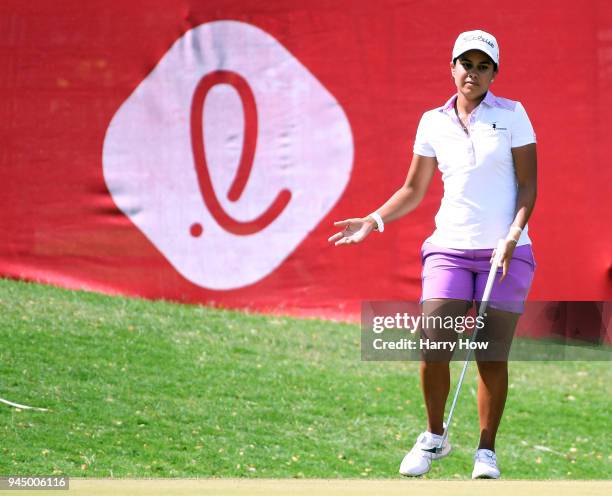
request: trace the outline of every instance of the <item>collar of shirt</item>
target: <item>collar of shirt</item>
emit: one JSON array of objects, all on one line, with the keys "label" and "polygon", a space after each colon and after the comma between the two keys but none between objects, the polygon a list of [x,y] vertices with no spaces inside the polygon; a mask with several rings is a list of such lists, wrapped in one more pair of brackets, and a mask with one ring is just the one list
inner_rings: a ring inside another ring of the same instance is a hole
[{"label": "collar of shirt", "polygon": [[[490,107],[510,110],[514,110],[514,107],[511,102],[505,99],[496,97],[491,91],[488,91],[481,103],[483,103]],[[438,108],[439,112],[447,113],[454,110],[454,105],[457,98],[457,94],[453,94],[447,101],[444,105]]]}]

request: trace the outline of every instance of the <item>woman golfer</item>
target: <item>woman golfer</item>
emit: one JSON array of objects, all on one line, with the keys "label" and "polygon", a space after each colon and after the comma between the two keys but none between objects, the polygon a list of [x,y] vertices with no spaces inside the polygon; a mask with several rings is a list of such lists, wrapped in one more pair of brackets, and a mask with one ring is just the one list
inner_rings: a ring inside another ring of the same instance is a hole
[{"label": "woman golfer", "polygon": [[[441,171],[445,193],[435,219],[436,229],[422,245],[422,311],[425,316],[464,316],[473,303],[480,301],[499,238],[503,240],[499,262],[501,275],[496,279],[486,313],[486,323],[478,335],[496,346],[497,354],[493,356],[475,352],[479,375],[478,392],[478,409],[480,421],[480,441],[474,457],[473,478],[500,478],[495,451],[495,440],[506,400],[508,384],[508,353],[518,319],[531,284],[535,266],[527,230],[527,223],[536,201],[536,150],[534,130],[521,103],[496,96],[489,89],[499,70],[499,50],[495,36],[480,30],[460,33],[453,48],[450,69],[457,91],[443,106],[424,112],[417,130],[412,161],[405,183],[388,201],[369,216],[334,222],[344,229],[328,239],[339,246],[361,242],[374,230],[383,231],[385,224],[397,219],[415,209],[426,193],[436,167]],[[432,461],[448,455],[452,447],[446,440],[440,452],[426,451],[439,445],[444,431],[443,417],[450,386],[449,362],[453,352],[441,351],[434,355],[422,351],[421,382],[428,419],[427,430],[419,435],[414,446],[401,462],[400,473],[407,476],[419,476],[429,471]],[[421,328],[421,337],[434,341],[449,341],[451,330],[431,327]]]}]

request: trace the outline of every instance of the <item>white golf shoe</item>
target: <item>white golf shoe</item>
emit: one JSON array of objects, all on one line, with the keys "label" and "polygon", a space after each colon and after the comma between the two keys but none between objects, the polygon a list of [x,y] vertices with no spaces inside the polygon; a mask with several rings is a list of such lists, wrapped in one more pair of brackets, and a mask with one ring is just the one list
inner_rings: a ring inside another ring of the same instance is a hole
[{"label": "white golf shoe", "polygon": [[487,449],[478,449],[474,457],[474,468],[472,474],[472,479],[498,479],[500,476],[500,471],[497,466],[496,454],[492,451]]},{"label": "white golf shoe", "polygon": [[425,431],[419,435],[415,444],[411,450],[406,454],[401,463],[399,473],[405,476],[419,476],[425,474],[430,470],[432,461],[445,457],[450,453],[452,447],[446,439],[440,453],[433,453],[425,450],[437,447],[442,439],[442,435],[438,435]]}]

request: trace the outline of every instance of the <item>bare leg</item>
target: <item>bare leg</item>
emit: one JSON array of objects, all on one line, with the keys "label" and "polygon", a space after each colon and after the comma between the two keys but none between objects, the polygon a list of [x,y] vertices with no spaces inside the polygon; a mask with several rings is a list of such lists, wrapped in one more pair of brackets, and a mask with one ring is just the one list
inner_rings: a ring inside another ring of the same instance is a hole
[{"label": "bare leg", "polygon": [[479,359],[478,352],[476,356],[479,374],[478,391],[478,409],[480,421],[480,436],[479,449],[486,449],[495,450],[495,439],[501,420],[507,396],[508,386],[508,364],[507,357],[518,319],[519,314],[488,308],[485,327],[481,331],[484,336],[490,337],[495,336],[494,340],[499,350],[505,350],[505,352],[496,351],[495,355]]},{"label": "bare leg", "polygon": [[443,421],[445,406],[449,392],[450,386],[450,379],[449,362],[431,362],[421,361],[421,384],[428,418],[427,429],[430,432],[441,435],[444,431],[443,426]]},{"label": "bare leg", "polygon": [[[443,425],[444,411],[450,388],[450,375],[449,364],[453,352],[443,352],[422,353],[422,357],[420,370],[421,374],[421,383],[428,420],[427,430],[435,434],[440,434],[444,432]],[[423,302],[423,315],[428,316],[462,316],[466,314],[472,302],[453,299],[431,299]],[[426,326],[421,329],[421,338],[433,341],[456,341],[456,335],[454,330]]]}]

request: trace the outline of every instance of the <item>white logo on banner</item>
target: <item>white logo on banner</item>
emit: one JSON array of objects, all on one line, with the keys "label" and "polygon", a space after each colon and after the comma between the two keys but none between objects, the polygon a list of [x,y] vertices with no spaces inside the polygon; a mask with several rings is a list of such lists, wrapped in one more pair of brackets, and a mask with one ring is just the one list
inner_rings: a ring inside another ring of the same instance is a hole
[{"label": "white logo on banner", "polygon": [[176,270],[193,283],[211,289],[232,289],[255,283],[276,269],[330,210],[341,195],[349,179],[353,158],[353,145],[350,127],[341,106],[307,69],[273,37],[252,25],[234,21],[216,21],[199,26],[185,33],[174,45],[117,111],[108,128],[103,147],[103,171],[107,186],[116,204],[163,254]]}]

